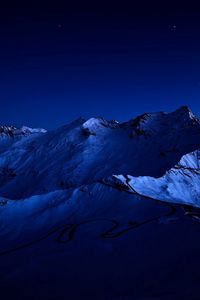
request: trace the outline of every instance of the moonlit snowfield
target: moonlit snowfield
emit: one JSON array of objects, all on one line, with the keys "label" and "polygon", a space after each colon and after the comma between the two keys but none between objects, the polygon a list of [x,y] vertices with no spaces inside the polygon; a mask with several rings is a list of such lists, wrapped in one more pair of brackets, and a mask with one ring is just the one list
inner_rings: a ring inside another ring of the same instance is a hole
[{"label": "moonlit snowfield", "polygon": [[200,221],[200,120],[185,106],[171,113],[146,113],[122,124],[115,120],[109,121],[102,118],[92,118],[88,120],[80,118],[70,124],[48,132],[43,129],[33,129],[26,127],[0,126],[0,263],[0,283],[2,299],[41,299],[48,300],[67,299],[71,300],[82,299],[112,300],[149,299],[198,299],[199,291],[200,262],[199,258],[200,248],[199,238]]}]

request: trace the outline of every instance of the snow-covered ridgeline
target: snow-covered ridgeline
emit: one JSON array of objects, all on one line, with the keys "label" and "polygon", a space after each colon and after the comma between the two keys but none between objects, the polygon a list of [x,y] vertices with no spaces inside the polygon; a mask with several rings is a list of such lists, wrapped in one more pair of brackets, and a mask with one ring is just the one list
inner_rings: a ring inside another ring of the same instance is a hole
[{"label": "snow-covered ridgeline", "polygon": [[129,192],[137,193],[142,196],[144,196],[163,201],[192,205],[193,206],[200,207],[200,151],[198,150],[193,152],[185,155],[181,158],[180,162],[171,169],[165,173],[163,177],[157,178],[146,176],[142,176],[136,177],[129,175],[125,176],[121,175],[114,175],[111,181],[110,178],[110,184],[114,183],[122,188],[126,187]]},{"label": "snow-covered ridgeline", "polygon": [[[0,195],[9,199],[25,199],[35,195],[40,195],[59,190],[65,190],[95,183],[114,174],[129,174],[134,178],[130,178],[130,183],[135,185],[139,192],[140,185],[143,193],[153,193],[155,187],[149,188],[148,182],[159,182],[163,175],[167,178],[176,173],[191,171],[180,168],[181,164],[188,164],[193,166],[195,162],[189,158],[181,160],[179,167],[175,166],[183,155],[200,148],[200,122],[187,107],[183,107],[171,113],[146,113],[122,124],[114,120],[108,121],[102,118],[92,118],[88,120],[80,118],[70,124],[49,132],[42,129],[32,129],[24,126],[20,129],[13,127],[2,127],[2,135],[7,134],[9,142],[3,146],[3,139],[0,135]],[[159,191],[162,196],[158,195],[158,189],[154,192],[160,199],[164,194],[167,199],[172,197],[180,202],[182,197],[180,191],[177,196],[172,191],[172,183],[169,188],[164,188],[164,182]],[[190,194],[183,200],[188,201]],[[184,182],[188,175],[184,174]],[[192,193],[191,189],[188,193]]]},{"label": "snow-covered ridgeline", "polygon": [[32,135],[39,134],[43,134],[47,132],[45,129],[41,128],[32,128],[25,126],[23,126],[20,128],[13,126],[2,125],[1,127],[0,125],[0,153],[2,153],[7,150],[15,143],[28,137]]},{"label": "snow-covered ridgeline", "polygon": [[18,128],[14,126],[8,126],[2,125],[4,126],[0,126],[0,138],[5,137],[16,137],[20,136],[29,135],[33,133],[46,133],[47,131],[45,129],[41,128],[32,128],[25,126],[20,127],[22,128]]}]

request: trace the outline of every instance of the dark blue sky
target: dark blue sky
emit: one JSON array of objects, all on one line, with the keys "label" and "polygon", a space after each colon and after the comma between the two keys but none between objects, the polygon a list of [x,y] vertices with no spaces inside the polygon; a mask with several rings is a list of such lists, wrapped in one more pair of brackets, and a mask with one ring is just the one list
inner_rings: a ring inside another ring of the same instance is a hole
[{"label": "dark blue sky", "polygon": [[115,118],[121,120],[126,120],[146,111],[171,111],[182,105],[188,104],[196,114],[200,114],[200,10],[196,1],[145,1],[141,0],[133,1],[120,0],[66,1],[40,1],[18,1],[1,4],[0,11],[0,35],[1,39],[0,55],[1,59],[0,80],[1,123],[52,128],[65,124],[80,116],[103,116],[109,119]]}]

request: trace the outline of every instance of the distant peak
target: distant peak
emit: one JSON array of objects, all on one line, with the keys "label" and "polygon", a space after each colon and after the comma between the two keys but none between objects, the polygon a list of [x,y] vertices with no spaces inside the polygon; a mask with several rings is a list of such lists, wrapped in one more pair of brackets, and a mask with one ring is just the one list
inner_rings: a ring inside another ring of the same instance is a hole
[{"label": "distant peak", "polygon": [[0,134],[5,134],[12,135],[13,133],[14,132],[18,129],[14,126],[3,125],[1,126],[0,127]]},{"label": "distant peak", "polygon": [[192,112],[190,108],[186,105],[184,105],[180,107],[173,112],[175,113],[188,113]]},{"label": "distant peak", "polygon": [[134,128],[138,129],[144,126],[146,127],[148,124],[152,122],[160,119],[167,114],[164,112],[146,112],[132,119],[127,122],[122,123],[120,126],[123,127],[130,127],[130,126]]},{"label": "distant peak", "polygon": [[34,133],[45,133],[48,131],[46,129],[40,128],[31,128],[26,126],[22,126],[20,130],[25,133],[31,134]]},{"label": "distant peak", "polygon": [[189,111],[190,109],[188,105],[183,105],[178,109],[182,110],[180,109],[185,110]]},{"label": "distant peak", "polygon": [[142,114],[133,119],[132,121],[134,125],[143,123],[147,121],[151,118],[151,119],[154,118],[155,118],[165,115],[165,113],[163,112],[156,112],[148,113],[150,112],[146,112]]},{"label": "distant peak", "polygon": [[26,136],[35,133],[46,133],[47,131],[45,129],[41,128],[30,128],[26,126],[22,126],[21,128],[18,128],[14,126],[10,125],[4,125],[0,126],[0,135],[2,136],[9,137]]},{"label": "distant peak", "polygon": [[109,121],[101,117],[93,118],[95,117],[88,119],[87,121],[83,123],[82,128],[85,134],[86,133],[88,135],[95,135],[98,133],[96,132],[101,132],[105,127],[108,128],[115,128],[119,127],[119,122],[115,120],[113,120]]},{"label": "distant peak", "polygon": [[200,123],[200,121],[198,117],[194,115],[194,114],[190,108],[186,105],[182,106],[170,114],[173,114],[182,118],[183,117],[187,118],[189,120],[195,121],[199,123]]}]

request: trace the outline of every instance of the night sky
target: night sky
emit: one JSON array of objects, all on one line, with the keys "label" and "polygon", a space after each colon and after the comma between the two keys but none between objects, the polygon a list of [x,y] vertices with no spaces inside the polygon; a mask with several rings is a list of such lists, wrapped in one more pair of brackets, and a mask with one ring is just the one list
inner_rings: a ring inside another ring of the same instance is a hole
[{"label": "night sky", "polygon": [[67,123],[81,116],[87,117],[100,116],[110,119],[126,120],[146,111],[171,111],[185,104],[189,105],[196,114],[200,114],[200,10],[196,1],[166,1],[120,0],[67,1],[54,0],[44,1],[18,1],[12,2],[8,1],[0,6],[0,104],[1,124],[25,125],[36,127],[54,128]]}]

